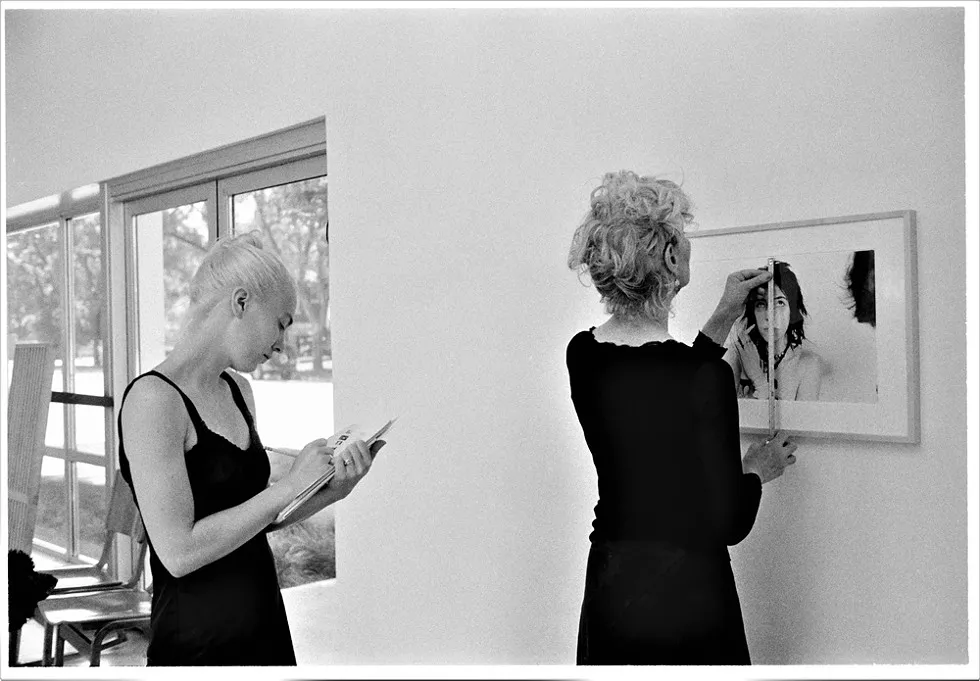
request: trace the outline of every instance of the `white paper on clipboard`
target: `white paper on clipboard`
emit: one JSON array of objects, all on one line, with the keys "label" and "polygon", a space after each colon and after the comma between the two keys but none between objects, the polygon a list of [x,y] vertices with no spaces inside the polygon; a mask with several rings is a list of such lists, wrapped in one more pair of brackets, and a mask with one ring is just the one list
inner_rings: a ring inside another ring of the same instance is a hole
[{"label": "white paper on clipboard", "polygon": [[[277,516],[273,524],[281,524],[308,500],[324,487],[334,477],[334,470],[332,464],[324,474],[295,497]],[[333,435],[328,440],[335,448],[335,452],[343,449],[347,441],[355,439],[359,429],[355,426],[350,426]],[[365,444],[369,447],[386,434],[398,417],[395,417],[387,422],[373,434],[365,439]]]}]

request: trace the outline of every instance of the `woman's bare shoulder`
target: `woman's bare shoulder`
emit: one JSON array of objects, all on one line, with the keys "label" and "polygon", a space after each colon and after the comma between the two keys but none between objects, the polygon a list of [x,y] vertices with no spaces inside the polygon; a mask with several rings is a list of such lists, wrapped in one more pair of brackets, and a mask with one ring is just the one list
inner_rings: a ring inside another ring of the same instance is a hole
[{"label": "woman's bare shoulder", "polygon": [[184,428],[183,421],[187,419],[186,410],[182,398],[175,388],[159,377],[151,375],[142,377],[133,383],[125,398],[122,409],[123,422],[131,427],[143,425]]},{"label": "woman's bare shoulder", "polygon": [[798,360],[801,366],[805,368],[811,368],[819,370],[823,361],[819,353],[811,347],[801,346],[799,349]]},{"label": "woman's bare shoulder", "polygon": [[149,374],[140,377],[132,383],[125,399],[124,407],[134,403],[148,403],[158,406],[164,407],[171,404],[178,405],[182,404],[182,398],[175,388],[163,379],[153,374]]}]

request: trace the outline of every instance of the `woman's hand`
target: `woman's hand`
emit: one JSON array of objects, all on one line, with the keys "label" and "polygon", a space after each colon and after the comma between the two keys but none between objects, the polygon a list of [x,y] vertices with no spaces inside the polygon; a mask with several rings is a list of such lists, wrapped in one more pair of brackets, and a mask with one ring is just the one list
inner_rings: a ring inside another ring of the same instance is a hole
[{"label": "woman's hand", "polygon": [[294,494],[299,494],[326,472],[332,464],[331,455],[335,448],[329,444],[327,439],[321,438],[308,443],[297,456],[290,470],[282,479],[294,490]]},{"label": "woman's hand", "polygon": [[334,453],[333,462],[335,474],[326,489],[332,492],[340,499],[345,498],[366,474],[370,470],[374,457],[386,443],[382,440],[378,440],[369,448],[363,440],[354,440],[341,450]]},{"label": "woman's hand", "polygon": [[722,297],[715,310],[702,329],[702,333],[718,345],[723,346],[734,323],[743,312],[746,299],[753,289],[763,285],[772,277],[767,270],[749,269],[734,271],[728,276]]},{"label": "woman's hand", "polygon": [[773,437],[762,442],[755,443],[749,447],[743,459],[743,473],[756,473],[764,484],[782,475],[786,467],[797,462],[794,453],[799,445],[788,442],[788,438],[778,431]]},{"label": "woman's hand", "polygon": [[722,297],[715,311],[735,318],[743,312],[746,299],[751,291],[766,284],[772,276],[766,269],[746,269],[733,272],[728,276]]},{"label": "woman's hand", "polygon": [[[335,475],[328,484],[321,489],[299,509],[282,523],[273,525],[270,529],[278,530],[303,521],[319,512],[328,506],[347,496],[363,475],[358,476],[356,464],[352,473],[348,472],[351,468],[344,465],[343,458],[350,456],[353,464],[355,451],[345,451],[336,453],[332,456],[323,456],[329,461],[331,466],[337,465]],[[380,439],[369,448],[372,459],[386,443]]]}]

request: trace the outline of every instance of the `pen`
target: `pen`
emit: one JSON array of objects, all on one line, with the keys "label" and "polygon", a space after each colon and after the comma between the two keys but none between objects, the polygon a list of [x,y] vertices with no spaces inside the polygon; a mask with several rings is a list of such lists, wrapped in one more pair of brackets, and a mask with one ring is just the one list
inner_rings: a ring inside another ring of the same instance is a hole
[{"label": "pen", "polygon": [[297,457],[299,452],[292,452],[276,448],[269,446],[264,446],[265,451],[293,458]]},{"label": "pen", "polygon": [[294,458],[299,454],[297,453],[290,452],[283,450],[279,449],[268,446],[263,446],[266,451]]},{"label": "pen", "polygon": [[[370,446],[382,436],[391,426],[397,419],[397,417],[387,423],[376,433],[365,442]],[[291,452],[269,446],[264,446],[264,450],[270,452],[293,458],[298,457],[298,452]],[[333,446],[334,451],[340,447],[340,445],[351,437],[351,432],[344,432],[339,437]]]}]

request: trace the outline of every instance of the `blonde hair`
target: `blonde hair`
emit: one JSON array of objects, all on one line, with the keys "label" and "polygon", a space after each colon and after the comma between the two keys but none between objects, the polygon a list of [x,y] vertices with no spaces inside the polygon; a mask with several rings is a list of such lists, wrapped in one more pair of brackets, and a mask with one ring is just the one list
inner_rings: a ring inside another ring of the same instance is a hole
[{"label": "blonde hair", "polygon": [[676,243],[690,221],[691,201],[675,182],[625,171],[605,174],[601,185],[591,192],[591,210],[575,231],[568,257],[568,267],[588,273],[609,314],[627,319],[645,317],[657,319],[666,318],[677,287],[676,277],[665,267],[663,256],[666,246]]},{"label": "blonde hair", "polygon": [[189,286],[189,307],[185,320],[185,328],[193,326],[207,316],[222,297],[241,287],[257,298],[267,300],[277,293],[287,295],[287,301],[294,305],[296,296],[295,283],[278,255],[267,249],[260,232],[252,231],[237,235],[219,238],[209,249],[192,279]]}]

